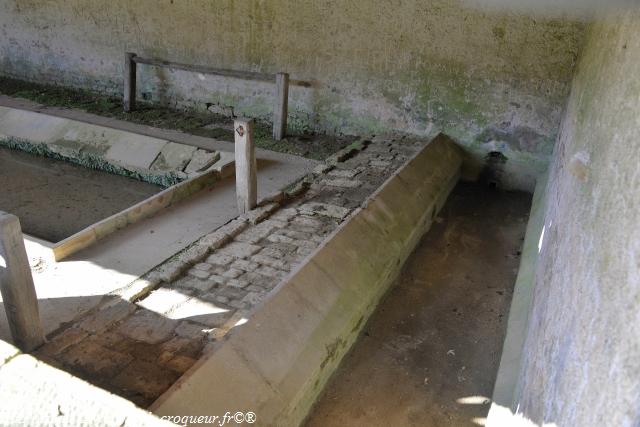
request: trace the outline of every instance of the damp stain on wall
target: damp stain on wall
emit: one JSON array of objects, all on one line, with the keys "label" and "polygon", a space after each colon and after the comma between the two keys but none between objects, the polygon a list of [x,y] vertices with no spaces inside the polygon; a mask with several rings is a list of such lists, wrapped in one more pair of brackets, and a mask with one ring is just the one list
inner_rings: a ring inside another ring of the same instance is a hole
[{"label": "damp stain on wall", "polygon": [[[456,139],[467,151],[479,171],[489,148],[477,139],[489,129],[499,129],[511,152],[507,157],[532,156],[545,163],[553,146],[583,34],[583,22],[526,16],[513,13],[466,7],[457,0],[438,0],[377,3],[375,8],[363,0],[346,3],[333,0],[269,1],[232,0],[179,2],[170,0],[129,2],[124,0],[109,2],[71,0],[63,3],[44,0],[13,0],[0,4],[0,73],[9,76],[91,89],[110,94],[121,93],[124,51],[187,63],[258,72],[289,72],[293,78],[312,82],[309,88],[293,86],[290,92],[290,130],[356,134],[396,131],[425,136],[442,130]],[[206,110],[207,105],[264,120],[271,119],[274,85],[143,66],[139,71],[139,89],[151,101],[177,108]],[[513,179],[506,173],[505,185],[533,187],[529,178],[538,172],[532,169]]]}]

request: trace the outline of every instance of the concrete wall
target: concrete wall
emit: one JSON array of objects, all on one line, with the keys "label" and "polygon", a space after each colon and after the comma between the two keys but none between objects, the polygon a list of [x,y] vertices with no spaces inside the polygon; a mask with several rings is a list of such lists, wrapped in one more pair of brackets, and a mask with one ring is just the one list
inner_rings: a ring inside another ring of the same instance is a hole
[{"label": "concrete wall", "polygon": [[633,12],[601,18],[589,29],[585,49],[580,61],[555,155],[548,188],[545,225],[535,279],[535,289],[523,360],[514,406],[522,418],[538,425],[579,426],[640,426],[640,285],[640,169],[638,165],[640,154],[640,8]]},{"label": "concrete wall", "polygon": [[[313,81],[313,88],[292,88],[290,127],[299,130],[309,128],[333,132],[358,133],[397,130],[426,135],[440,129],[465,145],[479,162],[490,150],[504,151],[508,163],[501,164],[507,185],[533,190],[535,174],[543,170],[554,143],[583,32],[583,24],[546,17],[524,17],[495,9],[481,10],[461,0],[415,0],[384,2],[325,0],[147,0],[133,1],[65,0],[8,0],[0,3],[0,74],[121,93],[124,50],[181,62],[263,72],[289,71],[293,78]],[[273,85],[148,68],[139,72],[143,97],[176,106],[206,108],[206,103],[213,103],[212,110],[270,118]]]},{"label": "concrete wall", "polygon": [[539,178],[533,198],[524,242],[522,247],[521,258],[509,313],[508,324],[498,371],[495,381],[487,426],[508,426],[512,424],[515,392],[524,352],[524,345],[529,325],[529,315],[531,311],[534,289],[534,281],[537,262],[539,258],[539,245],[545,223],[546,203],[546,190],[549,176],[545,174]]}]

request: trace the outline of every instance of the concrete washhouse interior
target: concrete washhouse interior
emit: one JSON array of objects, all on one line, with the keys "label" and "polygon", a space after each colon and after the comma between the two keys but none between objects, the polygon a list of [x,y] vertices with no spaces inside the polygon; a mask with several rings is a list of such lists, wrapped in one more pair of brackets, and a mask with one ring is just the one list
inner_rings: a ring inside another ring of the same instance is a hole
[{"label": "concrete washhouse interior", "polygon": [[0,10],[0,426],[456,426],[631,427],[640,425],[640,5],[637,0],[396,0],[392,1],[284,0],[4,0]]}]

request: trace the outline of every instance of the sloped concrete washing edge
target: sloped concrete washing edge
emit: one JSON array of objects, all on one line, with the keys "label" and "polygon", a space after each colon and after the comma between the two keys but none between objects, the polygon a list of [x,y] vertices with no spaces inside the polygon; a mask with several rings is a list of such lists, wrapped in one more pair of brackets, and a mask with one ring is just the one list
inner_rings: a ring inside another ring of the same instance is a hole
[{"label": "sloped concrete washing edge", "polygon": [[47,157],[57,158],[86,167],[126,176],[167,188],[205,171],[221,157],[221,153],[184,144],[131,132],[44,113],[0,105],[0,146],[26,151]]},{"label": "sloped concrete washing edge", "polygon": [[441,134],[415,155],[371,196],[303,263],[280,283],[267,300],[252,313],[249,322],[232,330],[218,348],[200,360],[150,407],[158,416],[209,416],[239,411],[256,413],[258,425],[292,426],[301,424],[330,377],[354,342],[381,298],[393,283],[404,263],[432,222],[460,177],[462,154],[452,141]]}]

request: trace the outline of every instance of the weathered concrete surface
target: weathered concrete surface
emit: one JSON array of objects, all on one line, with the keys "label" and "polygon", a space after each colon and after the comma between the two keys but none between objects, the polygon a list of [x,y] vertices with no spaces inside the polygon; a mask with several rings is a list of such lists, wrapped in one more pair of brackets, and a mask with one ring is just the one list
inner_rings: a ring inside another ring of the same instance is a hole
[{"label": "weathered concrete surface", "polygon": [[507,331],[502,350],[502,354],[493,392],[490,412],[488,418],[489,424],[500,418],[504,411],[509,411],[513,404],[515,391],[523,356],[524,346],[533,297],[535,272],[540,250],[540,243],[545,221],[544,215],[546,210],[546,189],[549,177],[545,174],[539,178],[533,198],[530,215],[523,246],[521,259],[509,312]]},{"label": "weathered concrete surface", "polygon": [[[194,147],[132,132],[79,121],[65,117],[54,116],[33,111],[10,107],[0,106],[0,146],[7,146],[54,157],[60,157],[90,167],[135,177],[142,180],[163,185],[167,187],[188,177],[183,172],[197,152]],[[195,160],[199,167],[191,168],[192,174],[202,168],[199,155]],[[216,158],[221,158],[217,153],[209,153]]]},{"label": "weathered concrete surface", "polygon": [[[640,309],[640,255],[638,217],[640,210],[640,170],[637,163],[640,158],[640,80],[636,77],[640,63],[640,9],[632,12],[604,17],[590,28],[585,48],[579,64],[548,183],[544,231],[534,284],[535,288],[522,366],[512,409],[523,424],[568,426],[637,426],[640,422]],[[515,419],[507,423],[492,425],[517,425]]]},{"label": "weathered concrete surface", "polygon": [[306,427],[381,426],[469,427],[485,419],[497,369],[518,262],[518,252],[521,246],[530,204],[530,194],[499,192],[484,186],[461,183],[454,189],[441,212],[437,222],[425,236],[407,262],[401,274],[388,295],[377,308],[354,347],[334,375],[306,423]]},{"label": "weathered concrete surface", "polygon": [[[312,81],[313,88],[291,87],[289,125],[295,131],[310,128],[333,132],[361,133],[400,130],[425,136],[438,128],[463,143],[478,162],[490,151],[502,151],[508,159],[504,183],[533,190],[533,175],[543,168],[552,149],[583,32],[581,23],[554,18],[527,17],[505,11],[468,7],[460,0],[412,0],[399,3],[379,2],[373,7],[365,0],[346,3],[333,0],[281,0],[257,2],[250,0],[171,2],[117,0],[106,4],[98,0],[62,2],[11,0],[0,4],[0,73],[11,76],[121,93],[125,51],[187,63],[264,72],[289,72],[293,79]],[[261,118],[271,118],[275,85],[141,66],[139,70],[139,97],[164,104],[234,113]]]},{"label": "weathered concrete surface", "polygon": [[[45,334],[49,334],[99,304],[104,296],[126,286],[151,269],[191,244],[204,235],[213,231],[237,216],[234,179],[224,179],[209,189],[198,193],[150,218],[118,231],[97,245],[76,254],[63,262],[54,263],[41,259],[41,244],[33,239],[26,239],[27,252],[34,262],[32,266]],[[260,198],[285,187],[311,171],[317,162],[290,155],[258,150],[258,189]],[[0,339],[10,340],[2,306],[0,304]],[[224,145],[204,138],[194,138],[204,146]],[[165,134],[160,130],[156,130],[157,134]]]},{"label": "weathered concrete surface", "polygon": [[150,413],[136,407],[133,403],[105,391],[44,363],[28,355],[22,354],[14,347],[0,340],[0,401],[0,425],[6,426],[15,425],[80,426],[84,425],[117,427],[126,425],[145,426],[173,426],[173,424],[162,420]]},{"label": "weathered concrete surface", "polygon": [[151,407],[154,412],[163,415],[203,414],[251,407],[261,425],[297,425],[302,421],[331,374],[354,341],[366,320],[397,275],[402,265],[439,211],[460,174],[461,156],[454,144],[445,137],[439,137],[423,149],[366,201],[363,208],[356,210],[340,228],[273,292],[259,309],[251,315],[249,322],[230,331],[228,338],[212,353],[203,358]]}]

